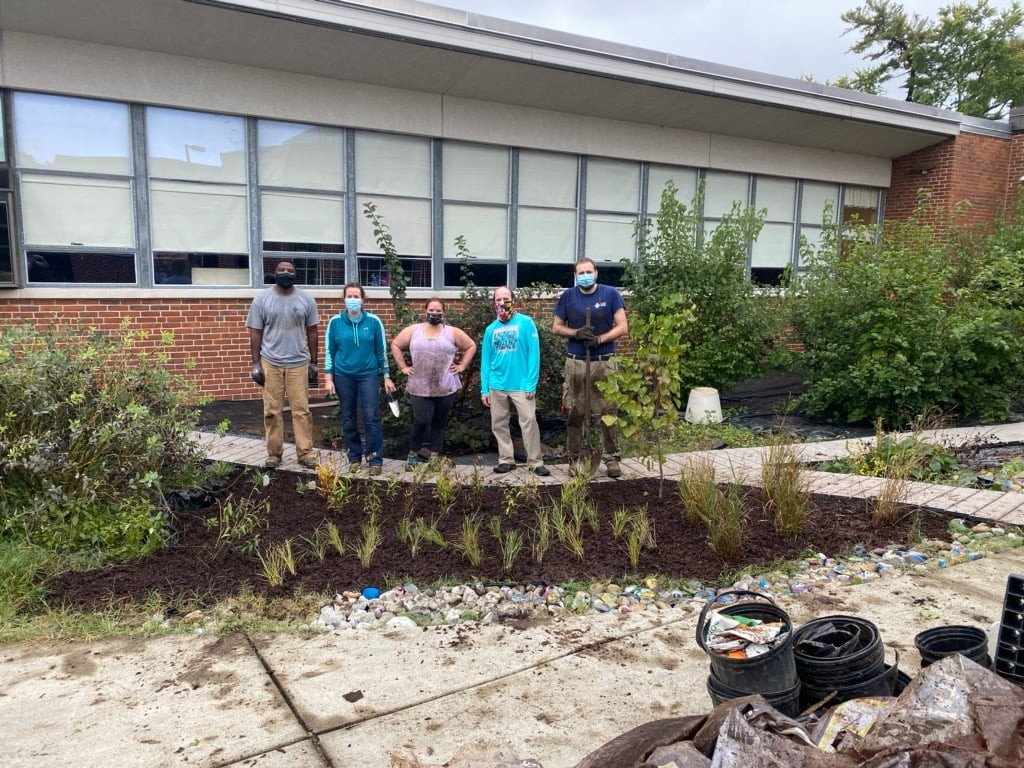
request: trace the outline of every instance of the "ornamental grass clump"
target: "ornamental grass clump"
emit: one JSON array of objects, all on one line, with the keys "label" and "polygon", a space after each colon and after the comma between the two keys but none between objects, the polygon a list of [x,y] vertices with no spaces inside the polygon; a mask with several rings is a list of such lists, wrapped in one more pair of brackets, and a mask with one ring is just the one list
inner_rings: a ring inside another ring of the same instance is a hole
[{"label": "ornamental grass clump", "polygon": [[716,473],[714,465],[710,460],[702,459],[685,463],[681,470],[678,483],[679,496],[683,506],[683,513],[686,520],[692,523],[698,523],[715,514],[719,496],[715,479]]},{"label": "ornamental grass clump", "polygon": [[724,562],[736,562],[742,553],[743,539],[743,502],[741,488],[738,484],[730,483],[725,490],[717,489],[716,512],[704,520],[708,533],[709,544],[718,557]]},{"label": "ornamental grass clump", "polygon": [[776,531],[782,538],[794,538],[798,536],[807,518],[807,506],[810,495],[809,479],[801,461],[797,447],[780,435],[775,435],[762,455],[761,474],[762,487],[767,498],[766,509],[773,518]]}]

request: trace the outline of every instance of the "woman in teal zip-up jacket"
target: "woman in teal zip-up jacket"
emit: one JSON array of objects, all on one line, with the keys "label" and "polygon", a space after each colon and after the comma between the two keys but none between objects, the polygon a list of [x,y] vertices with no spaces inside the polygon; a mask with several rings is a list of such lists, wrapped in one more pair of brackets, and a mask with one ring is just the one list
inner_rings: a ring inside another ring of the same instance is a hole
[{"label": "woman in teal zip-up jacket", "polygon": [[[348,283],[344,289],[345,309],[329,320],[326,333],[325,388],[328,393],[337,395],[340,406],[342,429],[351,471],[358,471],[365,456],[371,474],[381,474],[383,461],[383,437],[379,414],[379,379],[383,374],[385,390],[389,393],[395,392],[395,386],[391,380],[386,350],[385,328],[378,316],[363,310],[364,290],[358,283]],[[365,432],[365,442],[360,436],[358,429],[357,408],[362,414]]]}]

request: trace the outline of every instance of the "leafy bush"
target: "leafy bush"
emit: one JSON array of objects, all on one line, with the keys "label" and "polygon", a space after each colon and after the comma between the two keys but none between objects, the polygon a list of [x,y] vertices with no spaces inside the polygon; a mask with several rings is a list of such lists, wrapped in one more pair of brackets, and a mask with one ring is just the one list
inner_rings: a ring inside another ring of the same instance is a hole
[{"label": "leafy bush", "polygon": [[692,307],[695,318],[680,340],[687,349],[678,362],[683,391],[698,385],[727,390],[734,384],[761,373],[785,322],[779,293],[756,285],[746,275],[746,253],[763,227],[765,212],[740,208],[738,203],[723,217],[712,232],[706,233],[701,213],[703,205],[703,185],[689,207],[677,200],[677,187],[670,181],[663,190],[655,228],[649,221],[638,229],[639,260],[624,260],[623,286],[630,291],[629,312],[632,317],[654,315],[669,297],[681,297]]},{"label": "leafy bush", "polygon": [[664,482],[665,437],[671,434],[678,421],[678,404],[682,398],[681,377],[678,361],[688,350],[684,340],[693,321],[693,315],[683,296],[662,296],[659,303],[650,314],[634,311],[630,326],[630,333],[635,355],[623,358],[605,380],[597,382],[597,386],[615,412],[602,416],[603,423],[617,427],[625,437],[634,441],[642,455],[655,457],[659,464],[660,480]]},{"label": "leafy bush", "polygon": [[961,469],[954,453],[938,444],[928,442],[916,436],[900,437],[888,434],[878,434],[873,448],[851,453],[849,456],[824,462],[818,467],[825,471],[853,474],[875,477],[889,477],[895,475],[904,475],[910,480],[933,483],[954,482],[958,476]]},{"label": "leafy bush", "polygon": [[939,236],[927,222],[935,218],[925,198],[909,221],[887,223],[878,242],[867,228],[849,231],[841,239],[835,227],[830,228],[817,252],[807,254],[808,272],[801,281],[793,328],[806,347],[801,361],[806,370],[808,389],[801,402],[808,412],[831,420],[855,423],[884,418],[889,424],[904,424],[929,409],[990,420],[1003,418],[1024,381],[1024,317],[1021,295],[1024,284],[1024,264],[1020,245],[1024,221],[1007,218],[990,237]]},{"label": "leafy bush", "polygon": [[195,386],[166,369],[166,354],[160,349],[174,343],[169,334],[151,342],[126,321],[117,332],[104,333],[76,326],[38,330],[26,325],[0,329],[0,404],[0,477],[0,540],[19,540],[56,551],[102,550],[117,558],[153,551],[161,545],[168,530],[168,513],[162,493],[196,485],[202,475],[202,453],[188,435],[198,419]]}]

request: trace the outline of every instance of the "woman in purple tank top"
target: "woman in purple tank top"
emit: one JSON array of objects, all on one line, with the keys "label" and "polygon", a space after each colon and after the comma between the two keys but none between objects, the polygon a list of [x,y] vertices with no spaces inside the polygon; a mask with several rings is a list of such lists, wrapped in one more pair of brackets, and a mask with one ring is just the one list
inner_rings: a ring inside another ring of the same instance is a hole
[{"label": "woman in purple tank top", "polygon": [[437,461],[443,448],[448,415],[462,385],[460,375],[466,371],[476,352],[478,346],[464,331],[444,323],[445,304],[438,298],[430,298],[425,305],[425,322],[411,325],[402,330],[391,343],[392,355],[399,369],[408,377],[406,391],[411,404],[413,420],[406,470],[412,470],[418,463]]}]

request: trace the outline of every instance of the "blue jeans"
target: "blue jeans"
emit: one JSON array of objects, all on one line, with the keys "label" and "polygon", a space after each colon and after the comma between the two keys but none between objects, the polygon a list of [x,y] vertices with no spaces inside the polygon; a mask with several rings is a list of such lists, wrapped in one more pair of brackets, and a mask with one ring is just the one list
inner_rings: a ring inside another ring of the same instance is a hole
[{"label": "blue jeans", "polygon": [[[335,374],[333,380],[340,405],[341,425],[349,461],[355,463],[359,463],[365,454],[369,465],[383,465],[383,437],[379,413],[379,397],[380,381],[378,375],[357,377]],[[365,445],[359,434],[357,413],[361,413],[365,432]]]}]

